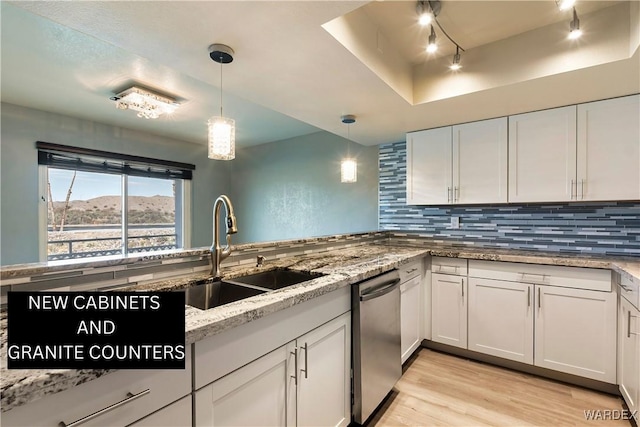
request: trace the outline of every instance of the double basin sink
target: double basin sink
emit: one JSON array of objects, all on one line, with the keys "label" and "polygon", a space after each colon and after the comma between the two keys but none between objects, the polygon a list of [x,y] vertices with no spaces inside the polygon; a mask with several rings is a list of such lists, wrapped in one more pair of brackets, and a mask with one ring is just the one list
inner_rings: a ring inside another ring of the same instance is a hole
[{"label": "double basin sink", "polygon": [[286,287],[314,279],[323,275],[319,273],[310,273],[284,269],[276,269],[249,275],[218,281],[201,283],[185,289],[186,304],[200,309],[205,310]]}]

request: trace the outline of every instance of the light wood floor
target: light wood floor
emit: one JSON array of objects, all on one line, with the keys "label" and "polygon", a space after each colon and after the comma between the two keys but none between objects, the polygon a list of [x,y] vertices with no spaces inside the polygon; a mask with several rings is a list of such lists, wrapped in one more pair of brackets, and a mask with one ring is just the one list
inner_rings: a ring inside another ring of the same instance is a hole
[{"label": "light wood floor", "polygon": [[369,422],[367,427],[398,426],[585,426],[631,426],[630,422],[625,420],[611,421],[585,420],[584,410],[609,409],[623,410],[621,398],[506,369],[429,350],[423,348],[416,354],[392,393]]}]

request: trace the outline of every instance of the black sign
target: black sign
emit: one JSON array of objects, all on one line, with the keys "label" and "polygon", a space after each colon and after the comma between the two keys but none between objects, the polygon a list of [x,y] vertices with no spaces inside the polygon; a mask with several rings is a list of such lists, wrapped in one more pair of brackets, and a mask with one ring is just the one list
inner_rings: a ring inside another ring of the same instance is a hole
[{"label": "black sign", "polygon": [[7,361],[9,369],[69,368],[74,369],[143,369],[148,368],[185,369],[185,301],[184,292],[8,292],[7,316],[8,328]]}]

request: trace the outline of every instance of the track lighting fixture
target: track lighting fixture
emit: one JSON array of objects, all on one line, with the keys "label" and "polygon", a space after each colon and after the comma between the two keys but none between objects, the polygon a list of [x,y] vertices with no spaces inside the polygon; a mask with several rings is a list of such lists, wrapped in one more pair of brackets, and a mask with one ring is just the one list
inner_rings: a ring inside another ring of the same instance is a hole
[{"label": "track lighting fixture", "polygon": [[416,6],[416,10],[418,15],[418,21],[420,25],[425,26],[431,24],[433,18],[433,13],[430,6],[428,1],[418,1]]},{"label": "track lighting fixture", "polygon": [[425,50],[429,53],[433,53],[437,51],[436,36],[433,26],[432,24],[431,27],[431,31],[430,35],[428,39],[428,44]]},{"label": "track lighting fixture", "polygon": [[459,54],[460,47],[456,45],[456,52],[453,58],[452,64],[450,65],[450,69],[454,71],[460,70],[461,69],[460,60],[460,52]]},{"label": "track lighting fixture", "polygon": [[568,37],[570,39],[575,39],[579,38],[582,34],[582,32],[580,28],[580,22],[577,15],[576,11],[574,6],[573,11],[573,18],[571,22],[570,23],[570,31]]},{"label": "track lighting fixture", "polygon": [[569,10],[575,5],[576,1],[577,0],[556,0],[556,3],[559,9],[563,11],[565,10]]}]

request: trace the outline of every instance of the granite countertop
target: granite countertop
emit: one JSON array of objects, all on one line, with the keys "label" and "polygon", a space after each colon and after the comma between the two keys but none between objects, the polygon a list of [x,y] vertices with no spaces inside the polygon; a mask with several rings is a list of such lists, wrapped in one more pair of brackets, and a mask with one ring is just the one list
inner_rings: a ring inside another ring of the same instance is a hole
[{"label": "granite countertop", "polygon": [[[399,246],[387,243],[377,243],[325,252],[268,260],[263,267],[257,268],[252,265],[223,268],[224,278],[231,278],[276,268],[289,268],[293,270],[325,274],[312,280],[208,310],[202,310],[189,306],[185,308],[186,324],[185,338],[187,344],[194,343],[205,338],[320,296],[345,286],[356,283],[427,255],[473,259],[609,269],[613,269],[640,282],[640,261],[636,259],[612,259],[594,256],[582,256],[481,248],[456,247],[436,244],[409,246]],[[47,394],[56,393],[107,374],[106,370],[6,370],[6,317],[0,317],[1,340],[0,353],[0,402],[3,412],[15,407],[35,400]],[[163,280],[143,285],[132,286],[129,290],[180,290],[208,280],[209,274],[196,274],[185,277]]]}]

